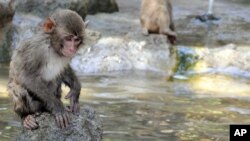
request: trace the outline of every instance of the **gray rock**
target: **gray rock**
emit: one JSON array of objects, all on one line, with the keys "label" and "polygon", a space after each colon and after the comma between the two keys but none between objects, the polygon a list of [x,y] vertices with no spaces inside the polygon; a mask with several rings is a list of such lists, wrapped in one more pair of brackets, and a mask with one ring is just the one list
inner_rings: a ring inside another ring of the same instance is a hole
[{"label": "gray rock", "polygon": [[37,16],[31,15],[30,14],[16,13],[13,19],[14,33],[12,37],[13,41],[12,40],[12,45],[11,45],[13,49],[19,47],[20,42],[28,38],[32,37],[32,35],[38,31],[41,24],[43,20],[43,19]]},{"label": "gray rock", "polygon": [[207,64],[207,68],[214,69],[214,71],[223,72],[228,74],[237,75],[235,76],[240,75],[250,78],[250,63],[249,65],[250,59],[250,54],[249,47],[240,47],[234,44],[228,44],[228,45],[218,48],[211,49],[208,51],[204,51],[204,53],[199,55],[203,56],[199,58],[201,58],[201,61],[203,61]]},{"label": "gray rock", "polygon": [[0,24],[0,28],[4,27],[4,25],[10,22],[11,22],[15,12],[14,4],[14,0],[0,0],[0,10],[1,8],[0,17],[1,21]]},{"label": "gray rock", "polygon": [[103,131],[102,127],[102,123],[101,119],[97,116],[93,109],[90,108],[90,107],[86,107],[88,108],[85,108],[81,111],[79,116],[72,116],[72,120],[69,127],[65,129],[61,129],[56,125],[55,120],[53,116],[47,113],[43,113],[36,118],[38,123],[40,126],[38,129],[34,130],[29,130],[23,129],[19,136],[17,137],[16,141],[100,141],[102,138]]},{"label": "gray rock", "polygon": [[37,0],[17,0],[16,3],[16,7],[17,11],[15,15],[13,20],[14,28],[15,33],[14,31],[12,46],[14,48],[18,47],[20,41],[24,40],[30,37],[35,33],[37,32],[44,18],[51,14],[56,8],[68,8],[77,12],[85,19],[87,8],[85,7],[89,6],[87,10],[94,10],[90,13],[103,12],[108,12],[117,11],[112,7],[117,7],[115,0],[99,0],[101,1],[93,0],[77,0],[71,1],[63,0],[65,1],[59,0],[43,0],[45,1]]},{"label": "gray rock", "polygon": [[[99,31],[102,33],[90,35],[85,38],[93,38],[97,39],[95,43],[91,45],[90,44],[86,44],[85,48],[81,49],[78,53],[76,57],[72,61],[72,66],[74,70],[80,73],[105,73],[115,71],[135,70],[154,71],[170,75],[175,62],[172,57],[170,52],[172,47],[168,44],[167,37],[163,35],[154,35],[146,36],[142,35],[140,31],[139,20],[135,21],[132,16],[119,13],[113,13],[112,15],[106,14],[100,14],[92,16],[88,16],[86,19],[90,21],[89,25],[89,29],[93,29],[95,31]],[[94,36],[99,35],[99,38]]]},{"label": "gray rock", "polygon": [[179,46],[177,50],[178,65],[177,74],[189,74],[210,73],[220,73],[229,75],[233,76],[237,76],[250,78],[250,63],[249,65],[250,57],[250,52],[248,47],[238,47],[237,45],[233,44],[229,44],[218,48],[197,48],[193,47],[193,48],[183,46]]},{"label": "gray rock", "polygon": [[115,0],[85,0],[87,3],[87,8],[88,14],[95,14],[99,12],[105,12],[109,13],[116,12],[119,10],[118,6]]},{"label": "gray rock", "polygon": [[11,22],[14,14],[15,13],[14,10],[13,0],[0,0],[0,10],[1,8],[0,17],[1,20],[0,25],[0,62],[5,62],[10,60],[10,46],[12,41],[13,27]]},{"label": "gray rock", "polygon": [[92,14],[94,14],[100,12],[107,12],[109,13],[118,11],[118,7],[116,1],[114,0],[41,0],[17,0],[16,4],[17,6],[17,12],[22,12],[31,14],[36,15],[40,17],[45,17],[51,14],[55,9],[59,8],[70,9],[75,11],[81,15],[84,19],[87,13]]},{"label": "gray rock", "polygon": [[86,2],[83,0],[61,0],[17,0],[16,3],[17,7],[16,8],[17,12],[21,12],[35,15],[41,17],[45,17],[49,16],[52,12],[56,10],[57,8],[70,9],[77,12],[78,14],[82,16],[83,20],[85,18],[87,10],[86,6]]}]

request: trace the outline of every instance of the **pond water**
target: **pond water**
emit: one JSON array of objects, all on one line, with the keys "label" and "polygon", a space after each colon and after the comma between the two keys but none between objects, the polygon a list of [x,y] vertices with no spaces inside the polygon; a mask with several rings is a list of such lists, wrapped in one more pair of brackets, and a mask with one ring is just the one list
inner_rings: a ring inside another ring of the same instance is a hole
[{"label": "pond water", "polygon": [[[80,100],[81,107],[88,105],[94,107],[98,115],[103,119],[104,129],[104,141],[116,141],[137,140],[150,141],[155,140],[159,141],[168,140],[173,141],[184,140],[188,140],[192,141],[196,140],[205,141],[213,140],[220,141],[229,140],[229,124],[250,124],[249,116],[250,112],[249,106],[250,102],[250,80],[242,78],[235,78],[228,76],[216,74],[203,74],[192,76],[179,76],[168,82],[165,77],[160,74],[149,72],[131,72],[115,73],[103,75],[79,76],[82,83],[82,88]],[[14,140],[20,130],[20,123],[18,119],[12,111],[12,108],[6,92],[7,74],[8,68],[0,68],[0,137],[1,141]]]}]

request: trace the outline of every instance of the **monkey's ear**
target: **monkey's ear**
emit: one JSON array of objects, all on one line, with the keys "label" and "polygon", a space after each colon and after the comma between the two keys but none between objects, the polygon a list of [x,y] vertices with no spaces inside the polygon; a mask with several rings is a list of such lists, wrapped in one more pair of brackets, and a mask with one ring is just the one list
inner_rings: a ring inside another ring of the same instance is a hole
[{"label": "monkey's ear", "polygon": [[52,33],[54,30],[56,26],[56,24],[54,20],[50,18],[48,18],[44,21],[43,26],[43,31],[46,33]]},{"label": "monkey's ear", "polygon": [[88,26],[89,20],[88,20],[84,22],[84,27],[86,28]]}]

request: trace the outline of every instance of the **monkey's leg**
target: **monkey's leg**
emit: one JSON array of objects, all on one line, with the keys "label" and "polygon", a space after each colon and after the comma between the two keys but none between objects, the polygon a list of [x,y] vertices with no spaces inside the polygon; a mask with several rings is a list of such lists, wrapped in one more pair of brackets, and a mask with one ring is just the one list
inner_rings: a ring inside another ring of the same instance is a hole
[{"label": "monkey's leg", "polygon": [[174,26],[171,20],[169,13],[162,13],[158,16],[160,17],[157,22],[157,23],[159,26],[159,33],[162,34],[163,34],[176,37],[177,35],[174,31],[174,29],[173,31]]},{"label": "monkey's leg", "polygon": [[169,41],[171,44],[175,44],[176,42],[176,37],[174,36],[167,36]]},{"label": "monkey's leg", "polygon": [[149,34],[148,29],[145,27],[143,27],[142,30],[142,34],[146,36],[150,35]]},{"label": "monkey's leg", "polygon": [[168,28],[169,29],[164,29],[159,31],[160,34],[163,34],[167,36],[169,41],[171,44],[175,44],[176,40],[176,38],[177,34],[173,31],[172,31]]},{"label": "monkey's leg", "polygon": [[175,26],[173,20],[170,25],[170,30],[175,31]]},{"label": "monkey's leg", "polygon": [[[171,44],[175,44],[176,42],[176,36],[168,36],[168,40],[169,40]],[[175,27],[173,21],[172,21],[170,25],[170,30],[175,31]]]},{"label": "monkey's leg", "polygon": [[177,37],[176,36],[178,35],[168,27],[163,27],[165,28],[160,27],[160,29],[159,33],[162,34],[169,36]]},{"label": "monkey's leg", "polygon": [[[14,107],[14,111],[19,115],[20,115],[23,120],[23,126],[27,129],[31,130],[36,129],[39,127],[38,123],[37,123],[34,115],[36,112],[40,112],[41,107],[42,103],[38,102],[39,101],[34,100],[30,97],[28,93],[26,93],[25,97],[19,98],[17,99],[19,100],[15,102],[18,103],[22,103],[21,105],[17,106]],[[17,105],[16,103],[15,105]]]},{"label": "monkey's leg", "polygon": [[140,20],[142,28],[142,34],[146,36],[150,35],[149,34],[149,32],[146,24],[147,24],[148,21],[145,19],[148,19],[144,16],[141,16]]},{"label": "monkey's leg", "polygon": [[22,87],[18,84],[14,82],[10,82],[8,85],[9,92],[12,97],[13,102],[14,106],[14,110],[23,120],[23,126],[28,129],[34,129],[38,128],[38,124],[36,123],[35,119],[31,114],[39,111],[39,107],[41,107],[41,103],[32,99],[26,89]]},{"label": "monkey's leg", "polygon": [[163,34],[167,36],[169,41],[171,44],[175,44],[177,35],[176,32],[173,32],[175,31],[171,29],[174,29],[174,25],[169,21],[171,19],[169,18],[165,18],[167,17],[163,18],[158,21],[159,27],[160,28],[159,31],[160,34]]},{"label": "monkey's leg", "polygon": [[178,35],[176,33],[168,29],[163,29],[165,30],[160,30],[160,34],[164,34],[168,36],[172,36],[176,37]]}]

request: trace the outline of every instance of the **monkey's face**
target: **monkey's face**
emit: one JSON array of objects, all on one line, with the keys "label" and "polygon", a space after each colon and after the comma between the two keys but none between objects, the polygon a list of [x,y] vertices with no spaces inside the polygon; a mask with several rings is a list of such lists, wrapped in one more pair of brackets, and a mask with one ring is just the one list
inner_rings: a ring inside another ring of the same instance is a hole
[{"label": "monkey's face", "polygon": [[72,58],[76,53],[78,49],[80,44],[81,44],[82,40],[80,37],[73,35],[69,35],[64,37],[63,36],[62,43],[61,52],[63,56]]},{"label": "monkey's face", "polygon": [[44,33],[52,35],[49,37],[51,40],[51,45],[58,55],[71,58],[75,55],[79,47],[83,42],[85,29],[86,24],[82,19],[76,12],[69,10],[56,10],[52,15],[52,16],[46,19],[43,25],[43,29]]}]

